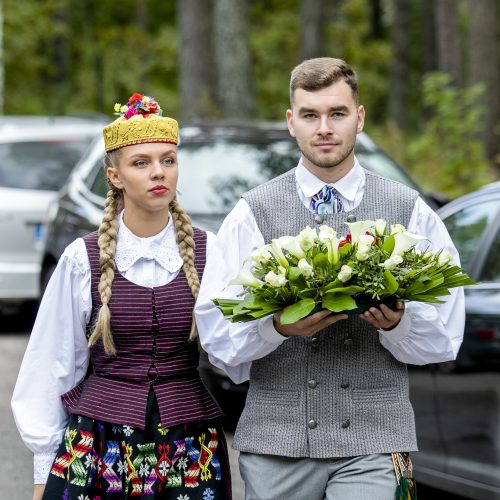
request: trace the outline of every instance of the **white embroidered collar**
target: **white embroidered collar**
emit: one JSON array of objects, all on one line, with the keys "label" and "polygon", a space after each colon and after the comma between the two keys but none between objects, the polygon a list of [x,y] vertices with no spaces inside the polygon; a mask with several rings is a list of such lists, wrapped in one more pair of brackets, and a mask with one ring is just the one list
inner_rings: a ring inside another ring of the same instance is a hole
[{"label": "white embroidered collar", "polygon": [[160,266],[171,273],[178,271],[182,266],[183,262],[179,253],[172,217],[170,216],[166,227],[159,233],[151,237],[143,238],[137,236],[128,229],[123,221],[123,211],[118,217],[119,226],[115,259],[117,267],[120,272],[125,272],[141,259],[156,261]]}]

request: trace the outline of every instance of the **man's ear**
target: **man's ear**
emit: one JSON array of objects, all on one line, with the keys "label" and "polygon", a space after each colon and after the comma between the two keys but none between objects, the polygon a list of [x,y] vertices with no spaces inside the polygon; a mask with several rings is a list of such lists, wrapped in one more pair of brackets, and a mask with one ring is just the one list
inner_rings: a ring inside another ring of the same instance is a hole
[{"label": "man's ear", "polygon": [[295,135],[293,123],[293,113],[291,109],[288,109],[286,112],[286,116],[288,128],[289,132],[292,137],[295,137]]},{"label": "man's ear", "polygon": [[123,184],[115,167],[108,167],[106,170],[106,174],[109,180],[116,188],[121,189],[123,188]]},{"label": "man's ear", "polygon": [[360,105],[358,108],[358,118],[357,129],[357,133],[359,133],[363,130],[365,118],[365,110],[364,106]]}]

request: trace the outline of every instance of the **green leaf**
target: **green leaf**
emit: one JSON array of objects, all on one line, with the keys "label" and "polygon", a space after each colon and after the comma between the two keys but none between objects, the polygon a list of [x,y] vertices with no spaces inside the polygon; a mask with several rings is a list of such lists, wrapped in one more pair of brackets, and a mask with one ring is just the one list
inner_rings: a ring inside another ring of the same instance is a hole
[{"label": "green leaf", "polygon": [[386,239],[382,245],[382,249],[388,254],[391,255],[394,249],[395,245],[395,240],[394,235],[389,235]]},{"label": "green leaf", "polygon": [[391,270],[386,269],[384,272],[385,277],[382,283],[383,283],[384,288],[386,289],[389,294],[393,294],[397,291],[399,287],[398,283],[393,275],[390,271]]},{"label": "green leaf", "polygon": [[352,285],[350,286],[346,287],[340,287],[329,289],[328,290],[324,292],[324,297],[325,296],[332,293],[338,293],[348,295],[353,295],[360,292],[364,290],[363,287]]},{"label": "green leaf", "polygon": [[346,295],[342,293],[329,293],[324,296],[322,303],[322,307],[329,310],[333,312],[339,312],[347,310],[356,309],[357,305],[354,299],[350,296]]},{"label": "green leaf", "polygon": [[290,281],[294,281],[301,277],[303,275],[302,274],[299,268],[295,266],[293,266],[289,268],[288,273],[288,277]]},{"label": "green leaf", "polygon": [[316,302],[312,299],[303,299],[293,304],[288,306],[284,308],[280,318],[280,322],[282,325],[294,323],[305,317],[315,308]]},{"label": "green leaf", "polygon": [[314,268],[327,269],[329,265],[328,256],[321,252],[317,254],[316,254],[312,260],[312,263]]}]

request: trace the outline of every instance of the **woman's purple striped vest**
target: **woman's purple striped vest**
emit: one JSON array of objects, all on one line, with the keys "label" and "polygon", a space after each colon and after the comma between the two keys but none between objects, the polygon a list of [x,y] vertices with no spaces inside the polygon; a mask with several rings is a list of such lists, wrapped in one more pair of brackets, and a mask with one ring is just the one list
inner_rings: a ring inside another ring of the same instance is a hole
[{"label": "woman's purple striped vest", "polygon": [[[101,341],[91,348],[91,373],[82,383],[61,397],[69,412],[109,422],[144,428],[145,424],[147,400],[150,387],[154,390],[158,403],[162,425],[166,427],[186,422],[220,417],[221,412],[201,380],[197,370],[199,358],[197,343],[188,341],[192,318],[194,299],[182,269],[175,279],[164,286],[149,288],[134,284],[117,272],[112,286],[111,311],[111,328],[117,353],[116,357],[110,357],[105,354]],[[90,263],[93,311],[88,327],[88,336],[101,303],[97,287],[100,279],[98,237],[95,231],[84,238]],[[195,265],[201,280],[206,258],[206,233],[194,228],[194,239],[196,244]]]}]

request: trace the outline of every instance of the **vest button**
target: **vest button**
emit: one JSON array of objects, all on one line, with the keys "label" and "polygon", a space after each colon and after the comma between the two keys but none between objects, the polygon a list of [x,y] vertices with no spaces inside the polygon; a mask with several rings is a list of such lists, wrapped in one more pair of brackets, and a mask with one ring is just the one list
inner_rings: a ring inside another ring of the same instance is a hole
[{"label": "vest button", "polygon": [[351,338],[346,338],[344,341],[344,345],[347,346],[351,346],[353,343],[353,339]]},{"label": "vest button", "polygon": [[348,382],[344,382],[342,383],[341,384],[341,388],[344,389],[348,388],[350,384]]},{"label": "vest button", "polygon": [[351,423],[349,419],[347,420],[345,420],[341,425],[343,429],[344,427],[344,429],[349,427]]},{"label": "vest button", "polygon": [[318,338],[317,337],[313,337],[311,340],[311,345],[314,347],[319,347],[320,342]]},{"label": "vest button", "polygon": [[312,379],[308,381],[308,387],[311,388],[315,388],[317,385],[317,381],[313,379]]},{"label": "vest button", "polygon": [[315,222],[318,224],[322,224],[325,218],[325,215],[323,214],[316,214],[314,218]]},{"label": "vest button", "polygon": [[311,429],[315,429],[317,426],[318,425],[316,420],[312,419],[308,421],[308,427]]}]

